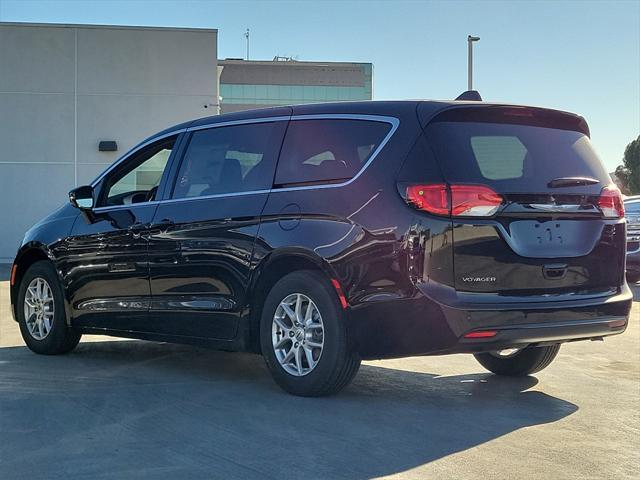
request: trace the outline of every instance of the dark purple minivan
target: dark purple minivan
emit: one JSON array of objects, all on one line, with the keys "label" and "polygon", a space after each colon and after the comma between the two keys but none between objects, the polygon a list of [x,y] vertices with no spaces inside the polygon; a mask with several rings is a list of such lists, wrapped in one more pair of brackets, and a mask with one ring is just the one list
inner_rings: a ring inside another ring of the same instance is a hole
[{"label": "dark purple minivan", "polygon": [[602,338],[625,331],[633,297],[625,281],[626,226],[622,198],[590,145],[588,124],[579,115],[547,109],[471,101],[389,101],[307,105],[256,110],[195,120],[161,132],[137,145],[90,184],[70,191],[70,201],[28,231],[15,259],[11,280],[12,309],[27,344],[36,353],[57,354],[73,350],[83,332],[261,353],[277,383],[292,394],[312,396],[337,392],[350,382],[363,359],[472,352],[483,367],[502,375],[527,375],[543,369],[555,358],[562,342]]}]

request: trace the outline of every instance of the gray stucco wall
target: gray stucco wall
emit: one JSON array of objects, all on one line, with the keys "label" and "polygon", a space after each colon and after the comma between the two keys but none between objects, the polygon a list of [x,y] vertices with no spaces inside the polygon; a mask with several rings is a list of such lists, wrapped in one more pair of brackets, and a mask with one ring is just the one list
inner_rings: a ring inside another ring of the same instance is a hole
[{"label": "gray stucco wall", "polygon": [[[68,191],[75,186],[88,183],[109,164],[145,137],[172,124],[217,113],[217,30],[84,26],[64,26],[0,23],[0,182],[0,262],[12,260],[24,232],[39,219],[66,200]],[[99,140],[117,140],[118,152],[98,152]]]}]

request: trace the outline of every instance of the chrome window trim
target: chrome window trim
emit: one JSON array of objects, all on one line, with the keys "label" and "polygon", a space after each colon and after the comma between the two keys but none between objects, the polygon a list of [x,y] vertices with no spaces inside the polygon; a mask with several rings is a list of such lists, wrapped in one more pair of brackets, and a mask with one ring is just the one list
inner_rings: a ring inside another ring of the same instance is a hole
[{"label": "chrome window trim", "polygon": [[310,114],[308,115],[299,115],[256,118],[214,123],[179,129],[154,138],[133,148],[124,155],[100,175],[91,185],[95,186],[110,172],[139,150],[155,142],[171,136],[186,132],[191,132],[206,129],[229,126],[280,121],[345,119],[350,120],[359,120],[383,122],[391,124],[391,128],[367,161],[352,178],[344,182],[313,185],[273,188],[249,191],[225,193],[202,196],[149,201],[135,204],[99,207],[92,210],[96,212],[103,212],[122,209],[126,209],[149,205],[232,197],[295,191],[334,188],[344,187],[356,181],[370,165],[393,136],[400,124],[400,120],[395,117],[378,115],[358,114]]},{"label": "chrome window trim", "polygon": [[165,204],[188,201],[194,201],[219,198],[224,198],[242,196],[247,196],[261,194],[267,194],[273,191],[281,191],[278,189],[261,189],[263,190],[258,190],[217,194],[203,196],[189,197],[175,199],[157,200],[144,202],[140,202],[135,204],[121,205],[94,208],[92,211],[97,212],[105,212],[114,210],[135,208],[140,206],[144,206],[158,204]]},{"label": "chrome window trim", "polygon": [[186,130],[189,132],[220,127],[234,126],[241,125],[261,123],[275,122],[280,121],[288,121],[292,118],[289,116],[276,116],[274,117],[264,117],[231,121],[221,122],[214,123],[189,127]]},{"label": "chrome window trim", "polygon": [[139,203],[123,205],[116,205],[101,207],[97,207],[91,210],[96,213],[114,211],[125,209],[130,209],[145,206],[157,205],[162,201],[153,201],[139,202]]},{"label": "chrome window trim", "polygon": [[391,128],[367,161],[353,177],[345,182],[337,183],[330,183],[314,185],[272,188],[271,192],[284,192],[319,189],[338,188],[346,186],[356,181],[364,172],[374,160],[389,141],[399,126],[400,122],[398,118],[389,116],[349,114],[313,114],[311,115],[296,115],[292,116],[291,120],[311,120],[336,119],[359,120],[383,122],[391,124]]}]

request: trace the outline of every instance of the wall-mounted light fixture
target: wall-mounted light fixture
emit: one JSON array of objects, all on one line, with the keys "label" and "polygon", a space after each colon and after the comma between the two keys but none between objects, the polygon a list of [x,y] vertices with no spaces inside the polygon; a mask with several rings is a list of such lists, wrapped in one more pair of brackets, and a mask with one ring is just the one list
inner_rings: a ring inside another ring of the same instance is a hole
[{"label": "wall-mounted light fixture", "polygon": [[100,141],[98,147],[99,151],[102,152],[112,152],[117,151],[118,147],[117,146],[117,141],[113,141],[109,140],[111,141]]}]

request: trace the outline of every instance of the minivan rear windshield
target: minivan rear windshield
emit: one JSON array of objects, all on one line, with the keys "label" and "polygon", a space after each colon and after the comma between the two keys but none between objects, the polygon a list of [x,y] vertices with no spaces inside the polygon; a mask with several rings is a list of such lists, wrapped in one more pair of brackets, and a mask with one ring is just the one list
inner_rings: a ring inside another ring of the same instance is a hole
[{"label": "minivan rear windshield", "polygon": [[507,123],[459,122],[435,121],[426,128],[426,135],[446,179],[450,183],[484,184],[501,193],[543,193],[560,189],[550,189],[548,185],[551,180],[566,177],[590,177],[600,181],[597,185],[573,187],[577,192],[598,193],[603,186],[609,184],[611,180],[594,151],[587,136],[576,131]]}]

